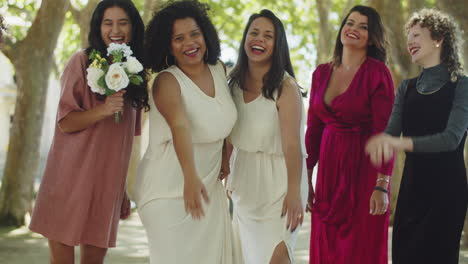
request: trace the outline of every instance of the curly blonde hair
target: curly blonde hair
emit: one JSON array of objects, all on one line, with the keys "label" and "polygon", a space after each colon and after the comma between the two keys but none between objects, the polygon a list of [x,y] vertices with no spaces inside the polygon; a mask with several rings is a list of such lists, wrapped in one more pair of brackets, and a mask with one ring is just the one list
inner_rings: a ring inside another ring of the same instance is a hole
[{"label": "curly blonde hair", "polygon": [[405,26],[406,32],[408,32],[410,28],[417,24],[424,28],[427,28],[430,32],[432,39],[438,41],[443,40],[441,54],[441,63],[447,66],[451,77],[451,81],[453,82],[457,81],[458,77],[464,75],[464,71],[460,61],[462,49],[463,41],[461,37],[461,33],[457,24],[451,16],[445,13],[435,9],[429,9],[425,8],[412,14]]}]

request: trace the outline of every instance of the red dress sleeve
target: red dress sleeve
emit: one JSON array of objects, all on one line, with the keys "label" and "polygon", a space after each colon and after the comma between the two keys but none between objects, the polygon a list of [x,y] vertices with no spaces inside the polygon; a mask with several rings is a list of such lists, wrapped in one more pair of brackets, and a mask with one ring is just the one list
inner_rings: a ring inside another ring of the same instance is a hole
[{"label": "red dress sleeve", "polygon": [[[379,62],[380,67],[375,67],[375,77],[376,82],[370,88],[370,99],[372,115],[372,134],[375,135],[383,132],[387,124],[392,111],[394,101],[395,93],[393,81],[391,74],[385,64]],[[375,169],[380,173],[386,175],[392,175],[394,160],[393,157],[390,161]]]},{"label": "red dress sleeve", "polygon": [[310,93],[308,113],[307,122],[307,129],[305,135],[305,143],[308,156],[307,161],[306,159],[308,169],[313,169],[318,161],[319,157],[322,134],[325,125],[321,119],[317,115],[314,110],[314,104],[319,98],[319,93],[318,88],[321,81],[321,72],[323,71],[324,65],[319,65],[312,75],[312,83]]}]

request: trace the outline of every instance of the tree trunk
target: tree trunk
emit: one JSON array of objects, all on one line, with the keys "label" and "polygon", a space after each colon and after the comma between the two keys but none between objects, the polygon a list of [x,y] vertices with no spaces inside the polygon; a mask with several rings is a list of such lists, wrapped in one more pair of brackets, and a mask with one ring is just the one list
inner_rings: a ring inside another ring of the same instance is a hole
[{"label": "tree trunk", "polygon": [[70,10],[75,21],[79,26],[80,28],[80,38],[81,48],[87,48],[88,46],[88,34],[90,30],[90,23],[92,14],[99,1],[100,0],[89,0],[85,7],[83,9],[79,10],[78,10],[71,5],[70,6]]},{"label": "tree trunk", "polygon": [[44,109],[50,71],[54,58],[53,54],[59,34],[63,25],[66,12],[69,4],[69,0],[42,0],[41,6],[34,21],[25,38],[13,46],[5,48],[5,53],[13,63],[16,72],[18,89],[13,124],[11,129],[9,146],[0,193],[0,225],[10,225],[19,226],[25,223],[25,214],[31,211],[31,204],[33,197],[33,190],[34,180],[38,174],[39,150]]},{"label": "tree trunk", "polygon": [[334,41],[329,23],[329,12],[331,3],[327,0],[316,0],[316,6],[318,10],[317,11],[319,18],[319,33],[317,49],[317,56],[316,65],[322,63],[329,62],[331,59],[334,46],[332,43],[334,43]]},{"label": "tree trunk", "polygon": [[144,5],[144,13],[142,18],[144,23],[147,24],[152,17],[154,12],[163,4],[163,0],[145,0]]}]

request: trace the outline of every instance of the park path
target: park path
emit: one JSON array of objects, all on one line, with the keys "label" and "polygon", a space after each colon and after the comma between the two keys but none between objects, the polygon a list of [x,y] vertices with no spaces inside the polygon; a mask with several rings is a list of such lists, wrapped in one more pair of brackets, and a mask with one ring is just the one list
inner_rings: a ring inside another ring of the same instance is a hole
[{"label": "park path", "polygon": [[[0,229],[0,263],[5,264],[36,264],[48,263],[48,257],[47,240],[40,235],[32,233],[25,227],[15,229],[8,229],[4,228]],[[107,264],[148,264],[148,251],[145,233],[137,214],[135,211],[128,220],[122,221],[119,230],[117,247],[110,250],[105,262]],[[304,224],[300,232],[295,251],[296,264],[308,264],[308,250],[310,230],[310,217],[308,213],[304,220]],[[468,251],[462,251],[460,255],[460,260],[459,264],[468,264]],[[76,258],[78,261],[78,253]]]}]

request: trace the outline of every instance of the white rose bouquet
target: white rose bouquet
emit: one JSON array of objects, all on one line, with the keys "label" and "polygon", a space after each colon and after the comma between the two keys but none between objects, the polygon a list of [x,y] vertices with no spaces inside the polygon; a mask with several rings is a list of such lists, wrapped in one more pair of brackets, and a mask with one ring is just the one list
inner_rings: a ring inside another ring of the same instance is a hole
[{"label": "white rose bouquet", "polygon": [[[93,49],[88,57],[93,61],[87,69],[87,83],[90,87],[92,91],[99,94],[108,96],[125,88],[131,83],[139,86],[143,82],[143,78],[137,74],[143,71],[143,66],[135,57],[131,56],[133,53],[131,49],[125,44],[121,44],[111,43],[107,50],[107,54],[111,59],[111,63],[108,62],[107,59],[103,58],[99,51]],[[115,122],[119,124],[119,114],[118,111],[115,115]]]}]

